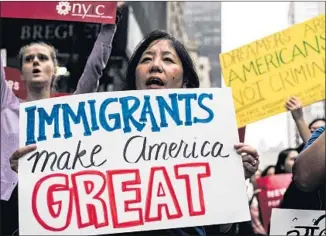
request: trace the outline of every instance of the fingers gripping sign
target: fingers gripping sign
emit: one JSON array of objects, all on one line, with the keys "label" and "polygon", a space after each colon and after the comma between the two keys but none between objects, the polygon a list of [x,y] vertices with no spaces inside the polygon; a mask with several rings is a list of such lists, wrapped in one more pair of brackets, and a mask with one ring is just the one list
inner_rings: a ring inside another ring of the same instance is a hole
[{"label": "fingers gripping sign", "polygon": [[241,155],[243,163],[245,175],[245,178],[249,178],[258,170],[259,162],[259,157],[258,153],[256,149],[250,146],[243,143],[239,143],[239,144],[234,145],[234,149],[235,148],[237,153]]},{"label": "fingers gripping sign", "polygon": [[19,159],[23,157],[27,154],[31,152],[36,150],[37,148],[38,147],[34,144],[33,144],[23,147],[20,148],[13,153],[10,158],[10,165],[13,171],[18,172],[18,163]]}]

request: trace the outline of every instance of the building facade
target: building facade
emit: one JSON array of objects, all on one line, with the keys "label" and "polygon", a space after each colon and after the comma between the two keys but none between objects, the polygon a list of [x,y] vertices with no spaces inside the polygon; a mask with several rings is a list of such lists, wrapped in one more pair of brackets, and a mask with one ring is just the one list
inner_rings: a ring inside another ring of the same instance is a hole
[{"label": "building facade", "polygon": [[203,88],[207,88],[211,87],[211,77],[210,79],[211,73],[211,66],[210,59],[207,57],[200,56],[198,53],[198,48],[195,40],[188,40],[186,44],[186,47],[195,65],[195,68],[199,78],[200,82],[200,87]]},{"label": "building facade", "polygon": [[184,2],[184,14],[185,26],[187,34],[190,40],[196,40],[198,47],[198,52],[200,56],[208,57],[210,61],[211,65],[211,73],[210,77],[211,79],[210,83],[212,87],[221,87],[221,69],[219,59],[219,55],[221,52],[221,2]]},{"label": "building facade", "polygon": [[[289,25],[292,25],[306,21],[317,16],[321,14],[325,14],[325,2],[290,2],[289,6],[288,17]],[[303,110],[305,119],[307,123],[310,123],[313,119],[318,118],[325,118],[325,99],[324,101],[318,102],[304,108]],[[290,113],[288,115],[288,123],[289,145],[292,146],[296,146],[302,142],[299,134],[296,128],[296,126]]]},{"label": "building facade", "polygon": [[185,26],[184,17],[183,19],[184,12],[184,8],[185,2],[167,2],[167,32],[168,32],[180,41],[181,43],[186,44],[188,40],[188,37],[186,33]]},{"label": "building facade", "polygon": [[325,14],[325,2],[290,2],[289,9],[288,19],[290,24],[296,24],[310,19],[321,14]]},{"label": "building facade", "polygon": [[146,35],[151,32],[151,31],[160,29],[163,30],[167,30],[167,3],[169,2],[163,2],[157,1],[151,2],[145,1],[147,2],[137,1],[131,1],[127,4],[132,7],[135,18],[137,21],[140,27],[141,31],[143,35]]}]

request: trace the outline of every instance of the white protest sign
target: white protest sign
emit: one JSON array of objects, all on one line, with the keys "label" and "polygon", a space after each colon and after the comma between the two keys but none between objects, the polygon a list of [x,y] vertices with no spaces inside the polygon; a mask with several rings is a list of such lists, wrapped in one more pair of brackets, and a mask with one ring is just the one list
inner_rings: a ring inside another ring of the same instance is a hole
[{"label": "white protest sign", "polygon": [[319,210],[321,211],[315,210],[302,210],[282,209],[274,208],[272,211],[271,221],[270,236],[283,235],[295,235],[297,236],[302,235],[309,236],[318,235],[320,236],[325,235],[326,231],[325,230],[325,225],[326,215],[325,211]]},{"label": "white protest sign", "polygon": [[191,89],[128,91],[85,94],[22,103],[20,109],[20,146],[37,143],[37,150],[26,155],[19,161],[19,212],[20,234],[25,235],[31,234],[72,235],[93,235],[206,225],[230,223],[250,220],[242,160],[232,147],[239,142],[231,91],[228,87],[223,89]]}]

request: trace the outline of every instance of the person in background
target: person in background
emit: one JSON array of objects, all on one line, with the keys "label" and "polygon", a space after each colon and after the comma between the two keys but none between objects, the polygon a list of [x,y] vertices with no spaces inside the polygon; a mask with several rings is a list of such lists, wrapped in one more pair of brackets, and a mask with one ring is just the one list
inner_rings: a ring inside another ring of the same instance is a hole
[{"label": "person in background", "polygon": [[324,123],[324,125],[315,130],[312,134],[310,138],[304,147],[303,150],[310,146],[310,145],[318,139],[320,135],[322,135],[325,131],[325,129],[326,125]]},{"label": "person in background", "polygon": [[291,111],[292,116],[296,124],[298,130],[302,139],[304,144],[306,144],[310,137],[313,132],[317,129],[325,125],[326,123],[326,122],[325,118],[317,118],[312,121],[309,125],[307,125],[304,119],[302,105],[301,101],[296,97],[290,97],[286,102],[285,108],[289,111]]},{"label": "person in background", "polygon": [[278,158],[277,163],[275,167],[275,174],[292,173],[292,168],[296,159],[298,155],[298,152],[296,148],[289,148],[280,152]]},{"label": "person in background", "polygon": [[263,226],[262,221],[257,194],[261,191],[258,189],[256,184],[256,180],[261,177],[270,176],[275,174],[275,166],[273,165],[269,165],[262,171],[260,176],[254,180],[254,193],[250,202],[250,210],[253,234],[256,235],[267,235],[267,233],[264,227]]},{"label": "person in background", "polygon": [[248,181],[247,188],[247,192],[249,200],[251,200],[254,194],[254,192],[257,188],[257,185],[256,180],[261,177],[262,172],[261,170],[257,170],[255,174],[249,179],[246,181]]},{"label": "person in background", "polygon": [[[18,196],[16,185],[17,185],[17,174],[11,170],[9,162],[9,157],[19,146],[19,106],[22,101],[18,99],[5,81],[5,76],[2,61],[1,64],[1,144],[1,182],[2,234],[6,235],[11,234],[18,228],[18,206],[17,202]],[[32,101],[51,97],[53,85],[55,83],[58,64],[55,48],[44,42],[34,42],[20,48],[18,57],[20,65],[21,79],[26,86],[27,94],[26,101]],[[97,89],[102,72],[108,61],[111,53],[112,46],[112,42],[116,29],[116,25],[106,24],[103,25],[88,59],[84,71],[79,80],[75,94],[88,93],[96,91]],[[117,23],[121,14],[117,10]]]},{"label": "person in background", "polygon": [[[285,173],[291,169],[291,163],[292,155],[296,154],[294,153],[289,154],[293,150],[297,150],[295,149],[286,149],[280,153],[278,159],[277,164],[276,166],[272,165],[267,166],[263,171],[261,175],[261,177],[271,176],[275,174],[278,174]],[[262,223],[262,219],[259,205],[258,194],[261,190],[256,188],[254,194],[254,195],[250,203],[250,210],[252,221],[252,225],[253,231],[255,235],[267,235],[267,233]]]},{"label": "person in background", "polygon": [[259,228],[257,232],[257,227],[259,227],[256,222],[253,222],[258,218],[259,220],[259,211],[257,217],[256,214],[257,212],[254,210],[259,210],[257,207],[259,206],[254,204],[258,203],[257,202],[256,195],[259,191],[257,188],[257,184],[256,180],[260,178],[262,173],[262,171],[261,170],[257,170],[255,174],[250,178],[249,182],[247,182],[247,192],[249,203],[250,208],[251,220],[250,222],[246,222],[240,223],[239,234],[239,235],[244,236],[256,235],[259,231]]},{"label": "person in background", "polygon": [[305,143],[301,143],[298,147],[296,147],[297,152],[300,153],[302,153],[300,152],[304,149]]},{"label": "person in background", "polygon": [[281,203],[281,208],[290,209],[317,210],[325,210],[325,178],[326,174],[325,167],[325,124],[314,132],[296,161],[293,168],[293,179],[285,193]]},{"label": "person in background", "polygon": [[[325,195],[326,166],[325,161],[326,161],[325,154],[325,126],[316,130],[308,141],[306,146],[304,150],[300,154],[294,165],[293,172],[293,180],[296,185],[301,191],[308,192],[312,192],[317,190],[324,193],[320,195]],[[325,191],[320,191],[322,189]],[[324,188],[321,188],[322,185]]]},{"label": "person in background", "polygon": [[259,193],[259,189],[256,189],[255,193],[250,203],[250,208],[251,220],[252,230],[254,235],[267,235],[267,233],[262,223],[262,220],[260,210],[259,203],[257,195]]},{"label": "person in background", "polygon": [[[126,77],[125,86],[125,90],[167,89],[178,88],[199,88],[199,79],[195,69],[194,65],[190,56],[183,44],[169,34],[163,31],[158,30],[152,32],[145,37],[136,48],[129,62]],[[182,236],[191,235],[203,236],[210,235],[220,235],[235,234],[236,224],[226,224],[224,225],[218,225],[207,228],[201,226],[176,229],[168,229],[155,231],[137,232],[122,234],[118,235],[137,235],[141,236],[148,235],[178,235]],[[245,179],[249,178],[257,171],[259,163],[259,156],[256,149],[243,143],[233,145],[237,152],[241,157],[243,162]],[[17,170],[18,163],[18,159],[29,152],[35,150],[36,146],[30,145],[19,149],[12,155],[11,160],[13,169]],[[213,233],[206,232],[207,229]]]},{"label": "person in background", "polygon": [[263,171],[262,170],[261,177],[274,175],[275,173],[275,165],[271,165],[267,166]]}]

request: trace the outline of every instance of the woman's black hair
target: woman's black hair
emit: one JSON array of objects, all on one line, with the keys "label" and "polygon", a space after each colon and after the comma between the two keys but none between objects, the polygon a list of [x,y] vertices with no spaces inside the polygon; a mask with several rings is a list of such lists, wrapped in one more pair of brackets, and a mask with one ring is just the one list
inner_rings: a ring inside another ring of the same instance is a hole
[{"label": "woman's black hair", "polygon": [[284,150],[279,153],[278,158],[277,165],[276,163],[275,170],[275,174],[281,174],[285,173],[284,168],[285,163],[286,159],[291,151],[295,151],[297,152],[299,151],[295,148],[288,148]]},{"label": "woman's black hair", "polygon": [[297,152],[300,153],[301,153],[301,152],[304,148],[305,147],[305,143],[301,143],[298,147],[296,147]]},{"label": "woman's black hair", "polygon": [[314,123],[319,122],[317,121],[322,121],[326,123],[326,119],[324,118],[317,118],[315,119],[309,123],[308,128],[310,129]]},{"label": "woman's black hair", "polygon": [[195,69],[194,64],[189,54],[182,43],[173,37],[168,33],[162,30],[155,30],[147,35],[138,45],[135,50],[129,61],[128,68],[126,73],[125,90],[136,90],[136,75],[135,77],[136,68],[142,55],[152,42],[156,40],[170,40],[174,48],[182,63],[183,71],[183,83],[184,87],[189,88],[199,88],[199,79]]},{"label": "woman's black hair", "polygon": [[275,167],[274,165],[270,165],[268,166],[262,171],[261,176],[262,177],[267,176],[268,171],[272,168],[276,168]]}]

